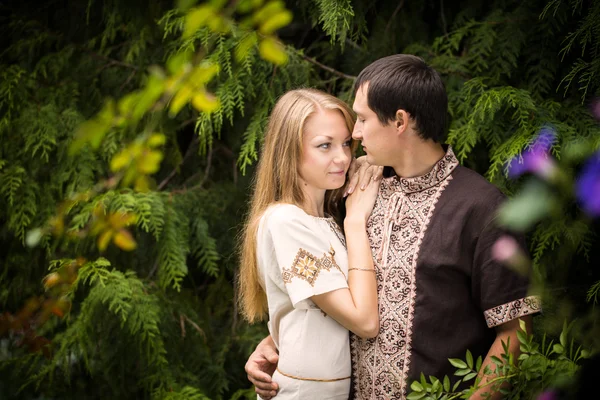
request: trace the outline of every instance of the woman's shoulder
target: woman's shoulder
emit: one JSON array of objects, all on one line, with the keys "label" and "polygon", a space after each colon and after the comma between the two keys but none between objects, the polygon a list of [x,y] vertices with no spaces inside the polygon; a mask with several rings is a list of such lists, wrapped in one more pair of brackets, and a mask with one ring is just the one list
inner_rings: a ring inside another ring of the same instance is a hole
[{"label": "woman's shoulder", "polygon": [[265,225],[269,227],[278,227],[310,223],[310,216],[301,208],[293,204],[285,203],[276,203],[269,206],[264,212],[261,218],[261,225]]}]

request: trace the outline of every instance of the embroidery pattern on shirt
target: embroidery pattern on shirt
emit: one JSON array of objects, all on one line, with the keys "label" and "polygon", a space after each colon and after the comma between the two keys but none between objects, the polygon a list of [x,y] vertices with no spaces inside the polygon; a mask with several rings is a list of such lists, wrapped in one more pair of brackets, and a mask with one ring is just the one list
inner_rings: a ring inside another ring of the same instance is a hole
[{"label": "embroidery pattern on shirt", "polygon": [[401,179],[396,177],[383,179],[374,209],[368,222],[367,229],[377,272],[380,325],[380,332],[375,339],[362,339],[352,335],[351,346],[355,395],[355,399],[405,399],[408,373],[411,355],[412,324],[416,290],[415,273],[420,246],[439,197],[452,178],[450,174],[459,163],[449,147],[446,154],[429,173],[417,178]]},{"label": "embroidery pattern on shirt", "polygon": [[340,228],[337,223],[336,223],[332,220],[327,220],[328,224],[330,228],[333,232],[338,238],[344,247],[347,247],[345,238],[344,234]]},{"label": "embroidery pattern on shirt", "polygon": [[487,326],[491,328],[523,316],[536,313],[541,311],[541,301],[539,297],[535,296],[529,296],[524,298],[512,301],[502,305],[489,309],[484,312]]},{"label": "embroidery pattern on shirt", "polygon": [[330,245],[330,251],[319,258],[304,249],[300,248],[290,268],[282,268],[282,277],[285,284],[291,283],[293,278],[299,278],[306,281],[312,286],[313,286],[321,271],[324,270],[330,271],[332,267],[337,269],[343,274],[342,270],[337,264],[334,258],[335,250]]}]

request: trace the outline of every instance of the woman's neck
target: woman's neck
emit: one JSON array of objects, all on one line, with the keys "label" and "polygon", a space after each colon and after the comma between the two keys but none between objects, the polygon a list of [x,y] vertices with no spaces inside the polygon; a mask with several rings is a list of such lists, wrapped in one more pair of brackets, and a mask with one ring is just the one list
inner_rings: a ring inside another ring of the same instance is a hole
[{"label": "woman's neck", "polygon": [[303,182],[304,201],[303,208],[307,214],[311,215],[315,217],[324,217],[324,206],[325,190],[310,188],[308,184],[304,183]]}]

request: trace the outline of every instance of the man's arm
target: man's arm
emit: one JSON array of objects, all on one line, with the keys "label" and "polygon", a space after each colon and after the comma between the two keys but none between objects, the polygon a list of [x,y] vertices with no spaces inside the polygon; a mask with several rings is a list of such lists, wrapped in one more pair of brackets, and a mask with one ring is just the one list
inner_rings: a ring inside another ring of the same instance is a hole
[{"label": "man's arm", "polygon": [[[519,324],[519,317],[496,327],[496,338],[489,350],[483,362],[478,377],[482,379],[480,385],[484,385],[488,382],[496,377],[495,370],[496,367],[492,360],[492,355],[502,359],[501,355],[504,353],[503,342],[507,343],[510,338],[508,350],[513,356],[516,363],[520,353],[520,343],[517,336],[517,331],[520,329]],[[498,391],[492,390],[493,384],[481,388],[470,397],[470,400],[482,400],[486,399],[493,400],[498,400],[502,398],[502,394]],[[532,315],[520,317],[525,323],[527,332],[532,333]],[[486,376],[483,372],[488,365],[493,373]],[[491,397],[484,397],[483,393],[490,393]]]},{"label": "man's arm", "polygon": [[254,384],[256,393],[264,399],[267,400],[276,395],[278,388],[277,383],[273,382],[271,378],[277,366],[278,360],[278,355],[276,347],[270,335],[269,335],[258,344],[255,350],[250,356],[245,366],[249,381]]}]

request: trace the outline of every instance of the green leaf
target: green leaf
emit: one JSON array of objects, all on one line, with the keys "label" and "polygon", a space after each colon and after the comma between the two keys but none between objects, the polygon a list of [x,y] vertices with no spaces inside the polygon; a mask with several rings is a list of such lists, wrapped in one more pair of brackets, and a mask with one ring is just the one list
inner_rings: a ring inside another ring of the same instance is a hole
[{"label": "green leaf", "polygon": [[560,344],[556,343],[558,344],[554,344],[553,348],[553,352],[559,354],[563,354],[564,352],[564,347]]},{"label": "green leaf", "polygon": [[473,357],[471,352],[469,351],[471,350],[467,350],[466,355],[466,357],[467,365],[469,369],[473,369]]},{"label": "green leaf", "polygon": [[43,236],[43,232],[41,228],[36,228],[27,232],[26,239],[25,241],[27,246],[32,248],[33,247],[37,246]]},{"label": "green leaf", "polygon": [[454,367],[459,368],[467,368],[467,364],[463,361],[459,359],[454,358],[450,358],[449,361]]},{"label": "green leaf", "polygon": [[464,378],[463,377],[464,381],[468,381],[476,377],[477,375],[477,373],[475,372],[474,372],[467,374]]},{"label": "green leaf", "polygon": [[560,343],[563,347],[567,347],[567,334],[568,334],[566,326],[564,326],[559,338]]},{"label": "green leaf", "polygon": [[445,391],[448,392],[450,391],[450,380],[448,376],[446,375],[443,380],[443,386]]},{"label": "green leaf", "polygon": [[523,232],[532,227],[535,223],[539,222],[542,218],[547,217],[556,206],[556,201],[552,192],[542,183],[536,180],[530,180],[524,187],[522,191],[506,202],[500,207],[498,215],[498,220],[502,225],[515,230]]},{"label": "green leaf", "polygon": [[524,320],[520,318],[519,319],[519,324],[520,328],[523,332],[527,333],[526,324]]},{"label": "green leaf", "polygon": [[521,330],[517,330],[517,335],[519,342],[523,344],[527,344],[528,342],[526,333],[523,333],[525,332]]},{"label": "green leaf", "polygon": [[252,32],[244,37],[237,45],[234,51],[234,57],[237,62],[241,62],[246,59],[250,51],[257,43],[257,36],[255,32]]},{"label": "green leaf", "polygon": [[411,392],[411,393],[407,395],[406,399],[409,400],[417,400],[421,399],[427,395],[427,393],[425,392]]},{"label": "green leaf", "polygon": [[470,373],[472,370],[468,368],[462,368],[464,369],[459,369],[453,374],[456,376],[464,376]]},{"label": "green leaf", "polygon": [[417,381],[413,381],[411,385],[411,389],[414,391],[423,391],[423,386]]},{"label": "green leaf", "polygon": [[462,382],[462,379],[458,380],[453,386],[452,390],[454,393]]}]

